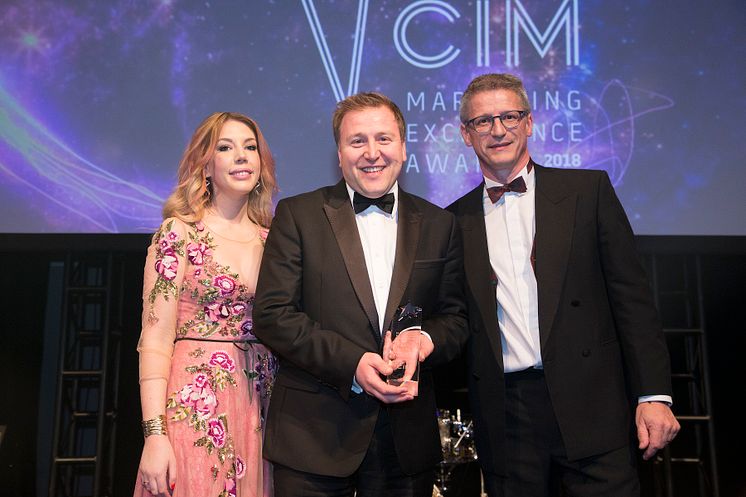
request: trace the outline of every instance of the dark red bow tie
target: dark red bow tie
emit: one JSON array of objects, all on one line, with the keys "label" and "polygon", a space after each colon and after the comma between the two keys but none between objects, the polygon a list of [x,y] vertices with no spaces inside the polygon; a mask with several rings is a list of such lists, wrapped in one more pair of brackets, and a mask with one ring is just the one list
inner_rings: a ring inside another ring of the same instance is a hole
[{"label": "dark red bow tie", "polygon": [[527,191],[527,188],[524,180],[522,176],[519,176],[508,184],[504,185],[491,187],[487,188],[487,192],[493,204],[498,202],[505,192],[514,191],[512,192],[523,193]]}]

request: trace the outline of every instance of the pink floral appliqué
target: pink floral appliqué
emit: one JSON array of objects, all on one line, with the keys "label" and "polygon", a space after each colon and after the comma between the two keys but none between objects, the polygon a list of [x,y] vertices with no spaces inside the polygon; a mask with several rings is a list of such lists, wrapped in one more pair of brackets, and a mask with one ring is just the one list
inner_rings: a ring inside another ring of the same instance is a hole
[{"label": "pink floral appliqu\u00e9", "polygon": [[221,419],[217,419],[219,418],[209,419],[208,424],[207,433],[211,440],[214,446],[220,448],[224,446],[225,442],[225,427]]},{"label": "pink floral appliqu\u00e9", "polygon": [[155,265],[156,270],[165,280],[170,281],[174,280],[176,276],[178,268],[178,260],[172,247],[169,246],[162,251],[163,255],[162,258],[156,260]]},{"label": "pink floral appliqu\u00e9", "polygon": [[231,277],[227,275],[219,275],[214,277],[213,281],[213,285],[219,288],[222,296],[227,296],[233,293],[237,285],[235,280]]},{"label": "pink floral appliqu\u00e9", "polygon": [[231,478],[226,480],[224,486],[224,490],[221,494],[221,496],[232,497],[236,497],[236,483],[234,479]]},{"label": "pink floral appliqu\u00e9", "polygon": [[258,234],[262,242],[266,242],[267,236],[268,238],[269,229],[263,227],[258,229]]},{"label": "pink floral appliqu\u00e9", "polygon": [[231,314],[236,315],[240,315],[244,314],[247,308],[247,305],[243,302],[238,301],[240,302],[235,302],[231,305],[230,310],[231,310]]},{"label": "pink floral appliqu\u00e9", "polygon": [[236,454],[235,461],[235,471],[236,479],[240,479],[244,477],[246,469],[246,467],[245,463],[241,457],[237,455]]},{"label": "pink floral appliqu\u00e9", "polygon": [[191,407],[200,420],[206,420],[214,415],[218,404],[216,396],[209,381],[209,377],[203,373],[196,373],[193,379],[193,383],[186,384],[179,393],[180,403],[186,407]]},{"label": "pink floral appliqu\u00e9", "polygon": [[193,379],[194,381],[194,385],[198,387],[199,388],[205,388],[205,386],[209,386],[209,379],[210,379],[208,375],[204,373],[196,373]]},{"label": "pink floral appliqu\u00e9", "polygon": [[231,312],[227,304],[218,302],[213,302],[204,306],[204,311],[206,315],[209,320],[215,322],[221,319],[225,319],[230,316]]},{"label": "pink floral appliqu\u00e9", "polygon": [[224,351],[220,350],[214,352],[211,356],[209,362],[210,365],[218,367],[230,373],[235,372],[235,363],[229,354]]},{"label": "pink floral appliqu\u00e9", "polygon": [[190,262],[195,265],[200,265],[204,264],[204,260],[206,256],[210,256],[212,252],[210,248],[206,244],[202,242],[197,243],[193,242],[189,242],[187,245],[187,255]]}]

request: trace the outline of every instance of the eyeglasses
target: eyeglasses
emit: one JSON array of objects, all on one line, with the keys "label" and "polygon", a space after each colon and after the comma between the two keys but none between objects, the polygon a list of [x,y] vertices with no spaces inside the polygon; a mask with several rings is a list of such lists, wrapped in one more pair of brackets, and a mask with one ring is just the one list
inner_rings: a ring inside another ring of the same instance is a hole
[{"label": "eyeglasses", "polygon": [[469,127],[478,133],[483,134],[491,132],[493,128],[495,120],[499,119],[502,125],[506,129],[513,129],[517,127],[522,119],[529,114],[529,111],[523,110],[516,110],[502,113],[498,115],[489,116],[489,115],[479,116],[465,122],[465,126]]}]

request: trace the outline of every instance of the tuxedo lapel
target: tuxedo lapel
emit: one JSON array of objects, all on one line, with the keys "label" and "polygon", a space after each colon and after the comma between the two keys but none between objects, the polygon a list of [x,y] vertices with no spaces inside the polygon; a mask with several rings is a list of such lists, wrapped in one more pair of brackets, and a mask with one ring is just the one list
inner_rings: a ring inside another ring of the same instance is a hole
[{"label": "tuxedo lapel", "polygon": [[358,298],[366,314],[374,332],[376,341],[380,344],[379,322],[361,241],[347,189],[343,180],[331,188],[331,193],[323,208],[328,219],[344,261],[346,269]]},{"label": "tuxedo lapel", "polygon": [[539,315],[539,325],[542,351],[544,349],[553,324],[566,274],[573,233],[577,196],[562,184],[555,181],[551,170],[536,165],[536,193],[535,197],[536,233],[535,237],[536,265],[535,269],[538,289]]},{"label": "tuxedo lapel", "polygon": [[485,328],[483,331],[487,334],[494,355],[502,369],[502,350],[500,342],[500,333],[497,320],[497,308],[495,287],[490,276],[492,269],[490,264],[485,225],[483,201],[484,183],[481,183],[478,187],[471,191],[460,201],[459,210],[460,221],[463,233],[464,253],[464,264],[467,282],[478,308]]},{"label": "tuxedo lapel", "polygon": [[[420,236],[422,215],[417,209],[410,196],[399,187],[398,196],[398,210],[397,237],[395,258],[387,305],[383,323],[386,329],[389,325],[395,312],[401,301],[409,281],[415,259]],[[417,301],[411,304],[418,305]]]}]

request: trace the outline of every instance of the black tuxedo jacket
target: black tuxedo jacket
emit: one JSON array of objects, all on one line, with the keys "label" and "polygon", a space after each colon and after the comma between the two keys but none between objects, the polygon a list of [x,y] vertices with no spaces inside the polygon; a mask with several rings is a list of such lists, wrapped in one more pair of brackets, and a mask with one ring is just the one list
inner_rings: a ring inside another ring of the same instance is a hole
[{"label": "black tuxedo jacket", "polygon": [[[671,393],[669,358],[658,317],[644,271],[637,257],[631,227],[605,171],[546,169],[534,164],[536,184],[535,201],[535,271],[538,289],[538,306],[541,352],[548,389],[569,459],[577,459],[602,453],[628,444],[630,433],[630,412],[638,396]],[[467,351],[469,397],[474,418],[478,456],[485,471],[503,475],[506,455],[503,448],[505,426],[503,365],[500,334],[498,328],[495,289],[491,276],[483,207],[483,183],[447,208],[457,216],[463,233],[470,335]]]},{"label": "black tuxedo jacket", "polygon": [[352,206],[344,181],[335,185],[280,201],[266,244],[260,272],[253,315],[255,334],[279,356],[280,366],[269,407],[265,435],[265,455],[269,460],[301,471],[332,476],[349,476],[359,467],[369,445],[380,408],[388,409],[400,465],[407,474],[431,469],[440,459],[441,453],[430,367],[452,360],[468,337],[463,286],[462,244],[454,215],[399,189],[396,255],[384,323],[390,323],[396,308],[409,302],[423,307],[423,329],[430,334],[436,348],[421,369],[419,396],[412,401],[386,407],[368,394],[353,394],[351,387],[357,365],[364,352],[381,352],[379,321]]}]

